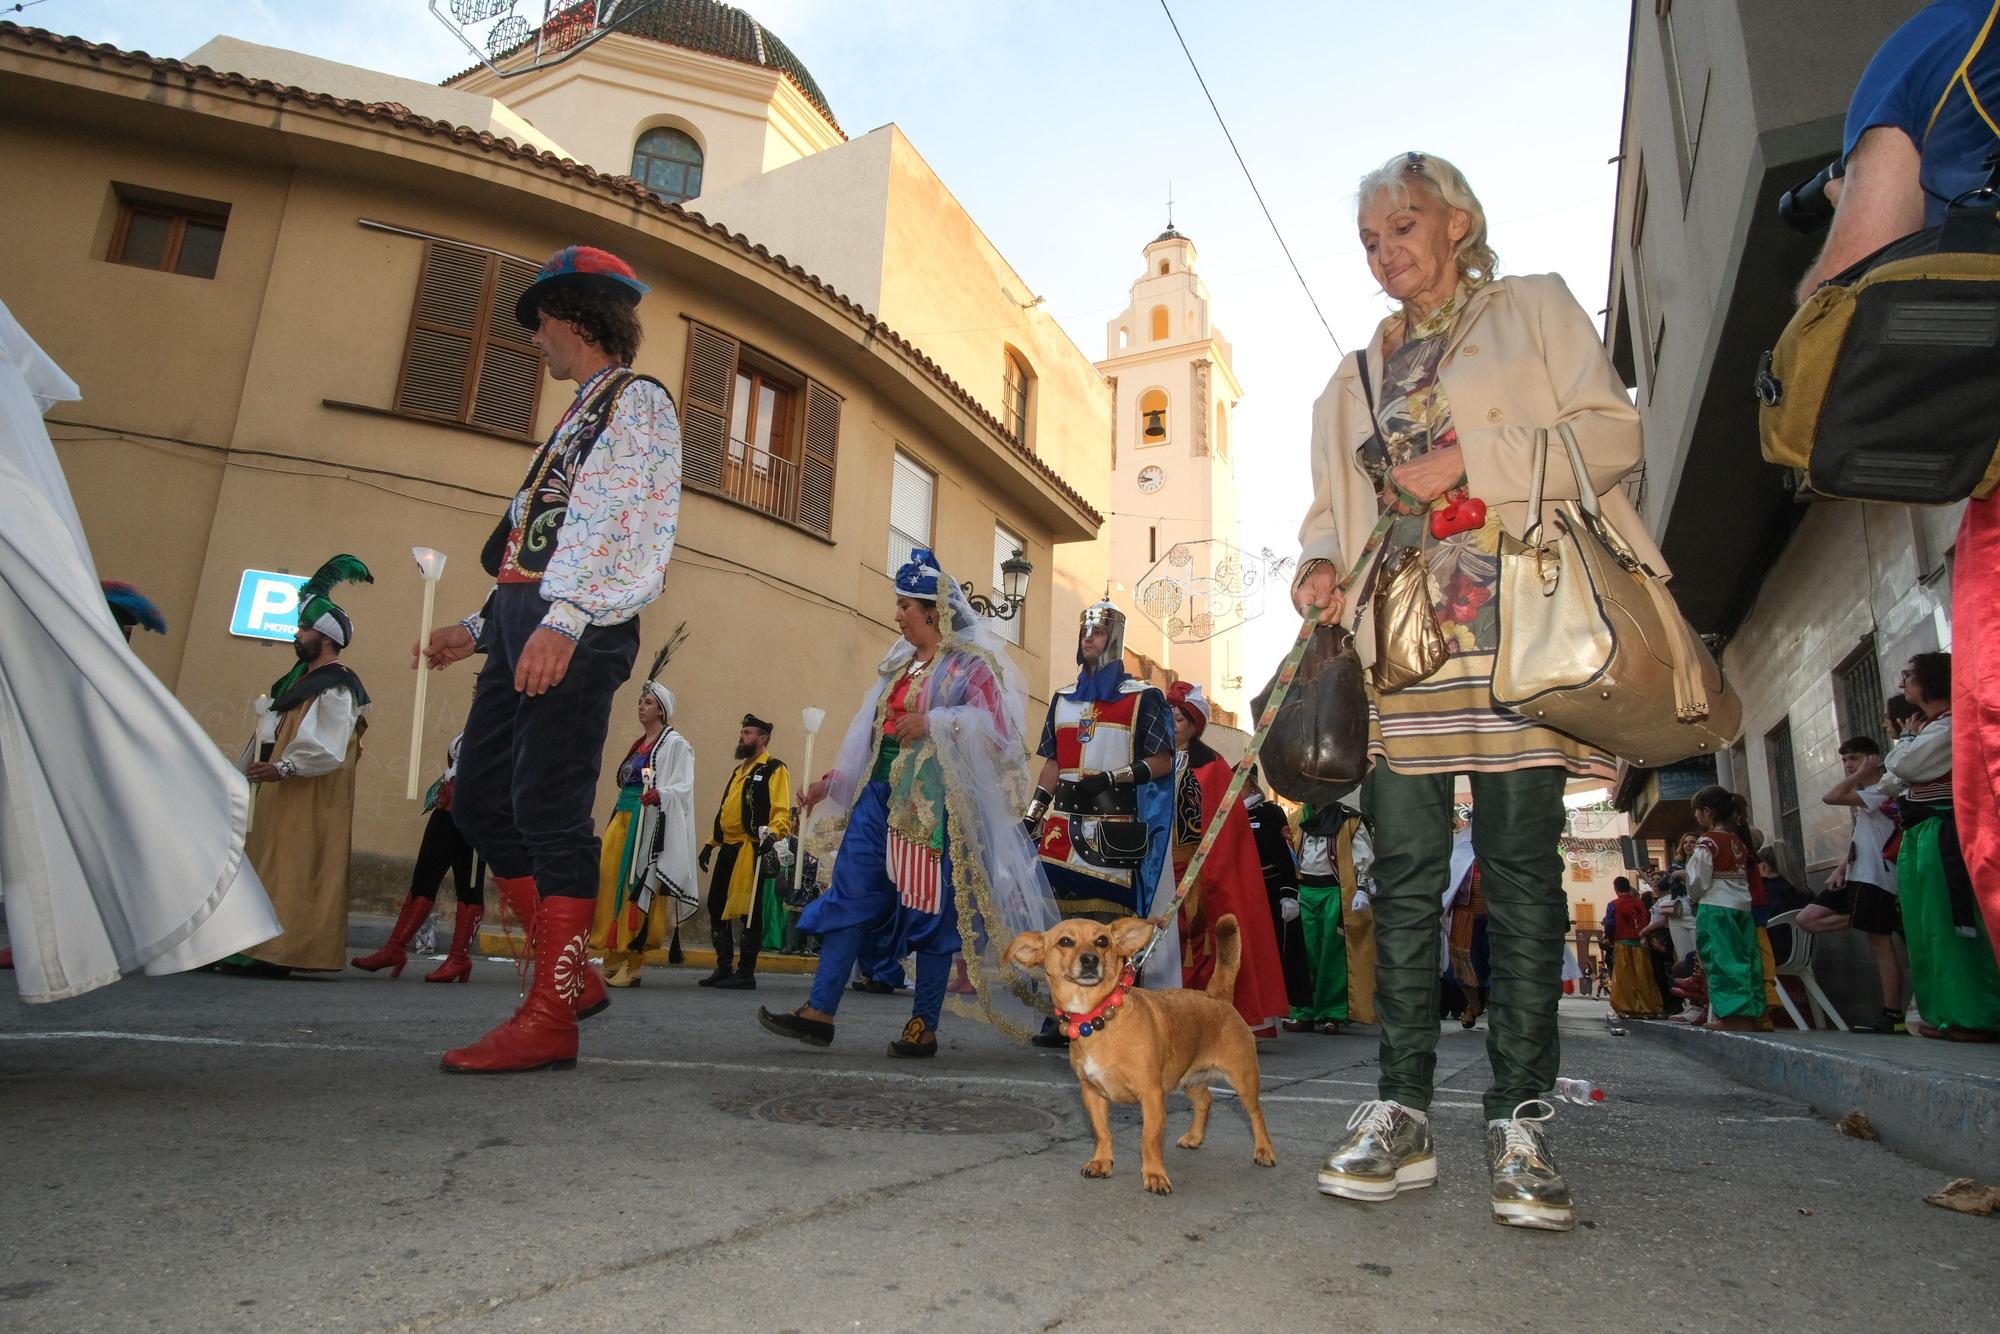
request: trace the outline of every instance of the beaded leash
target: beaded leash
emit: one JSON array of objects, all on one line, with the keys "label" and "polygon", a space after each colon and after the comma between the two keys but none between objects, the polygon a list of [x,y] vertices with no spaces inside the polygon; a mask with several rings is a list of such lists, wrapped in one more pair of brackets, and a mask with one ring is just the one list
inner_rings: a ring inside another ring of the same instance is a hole
[{"label": "beaded leash", "polygon": [[[1153,932],[1144,947],[1127,964],[1134,973],[1141,972],[1165,931],[1175,928],[1178,912],[1200,874],[1229,813],[1240,798],[1272,724],[1290,692],[1305,650],[1318,624],[1319,607],[1307,608],[1296,641],[1281,664],[1277,678],[1243,756],[1235,765],[1230,782],[1217,808],[1221,818],[1210,821],[1165,911],[1152,917]],[[1394,522],[1405,516],[1392,509],[1384,512],[1339,591],[1344,594],[1357,581],[1383,543]]]}]

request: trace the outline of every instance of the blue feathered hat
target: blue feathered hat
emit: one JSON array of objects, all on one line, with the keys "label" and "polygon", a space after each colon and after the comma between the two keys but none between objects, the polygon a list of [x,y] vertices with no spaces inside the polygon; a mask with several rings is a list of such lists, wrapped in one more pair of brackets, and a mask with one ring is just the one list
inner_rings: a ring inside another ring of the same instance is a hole
[{"label": "blue feathered hat", "polygon": [[154,603],[130,584],[122,581],[102,580],[101,587],[116,622],[123,628],[139,628],[162,634],[167,632],[167,624]]},{"label": "blue feathered hat", "polygon": [[901,567],[896,575],[895,584],[898,595],[915,599],[934,602],[939,600],[939,585],[943,576],[938,558],[928,548],[912,548],[910,560]]}]

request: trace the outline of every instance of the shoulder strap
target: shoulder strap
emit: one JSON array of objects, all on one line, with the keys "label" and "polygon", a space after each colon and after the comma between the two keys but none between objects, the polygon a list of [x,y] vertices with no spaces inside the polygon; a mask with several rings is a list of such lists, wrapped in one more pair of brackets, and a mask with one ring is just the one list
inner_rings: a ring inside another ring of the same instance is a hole
[{"label": "shoulder strap", "polygon": [[1367,349],[1364,347],[1357,352],[1357,360],[1360,382],[1369,412],[1371,429],[1380,430],[1374,392],[1367,363]]}]

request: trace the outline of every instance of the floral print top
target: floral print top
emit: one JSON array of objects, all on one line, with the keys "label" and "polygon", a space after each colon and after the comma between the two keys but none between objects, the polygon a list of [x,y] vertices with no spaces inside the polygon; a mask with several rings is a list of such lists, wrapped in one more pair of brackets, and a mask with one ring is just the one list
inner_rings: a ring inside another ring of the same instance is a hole
[{"label": "floral print top", "polygon": [[[1617,761],[1583,742],[1495,705],[1490,691],[1499,638],[1500,544],[1504,530],[1496,514],[1490,512],[1483,528],[1438,539],[1430,535],[1428,514],[1404,517],[1394,522],[1382,545],[1383,563],[1407,546],[1420,549],[1433,580],[1435,614],[1448,644],[1448,658],[1432,677],[1390,694],[1371,694],[1371,752],[1404,773],[1502,772],[1520,768],[1562,766],[1575,775],[1612,779]],[[1356,452],[1357,463],[1381,493],[1392,469],[1430,451],[1458,445],[1453,416],[1440,376],[1463,294],[1422,324],[1384,361],[1376,404],[1376,431]]]}]

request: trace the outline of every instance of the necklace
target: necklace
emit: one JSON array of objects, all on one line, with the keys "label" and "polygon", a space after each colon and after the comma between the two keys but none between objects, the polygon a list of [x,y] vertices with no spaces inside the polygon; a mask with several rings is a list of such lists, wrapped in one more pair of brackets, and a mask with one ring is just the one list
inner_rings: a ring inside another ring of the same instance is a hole
[{"label": "necklace", "polygon": [[1127,965],[1108,997],[1087,1012],[1073,1013],[1057,1008],[1052,1011],[1062,1035],[1073,1040],[1088,1037],[1103,1027],[1122,1004],[1128,991],[1136,984],[1135,971]]}]

